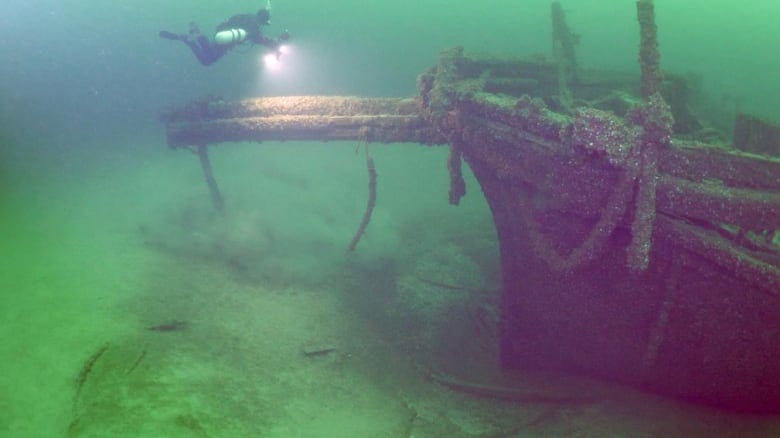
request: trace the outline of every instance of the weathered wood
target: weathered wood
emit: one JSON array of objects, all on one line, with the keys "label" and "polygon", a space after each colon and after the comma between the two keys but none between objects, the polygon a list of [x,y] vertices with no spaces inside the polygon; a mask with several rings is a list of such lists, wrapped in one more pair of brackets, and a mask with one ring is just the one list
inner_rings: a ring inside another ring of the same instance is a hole
[{"label": "weathered wood", "polygon": [[682,124],[692,129],[700,125],[689,111],[685,95],[667,105],[664,101],[651,0],[636,2],[641,31],[642,96],[637,76],[580,70],[570,85],[576,98],[564,115],[556,98],[559,81],[555,64],[546,61],[465,56],[459,47],[442,52],[438,64],[418,77],[418,97],[403,99],[368,99],[353,97],[279,97],[230,102],[213,99],[196,102],[164,115],[170,147],[238,141],[295,140],[309,141],[356,140],[450,145],[451,200],[466,192],[459,174],[461,157],[471,168],[492,211],[500,244],[502,269],[501,360],[504,367],[539,367],[586,373],[671,395],[739,409],[780,412],[780,371],[765,364],[780,361],[780,249],[770,238],[780,226],[780,159],[752,154],[730,148],[674,138],[672,114],[691,119]]},{"label": "weathered wood", "polygon": [[730,224],[753,230],[772,230],[780,227],[780,192],[775,193],[750,189],[734,188],[711,182],[698,183],[683,179],[666,176],[662,176],[659,182],[658,191],[658,210],[665,213],[675,216],[701,220],[716,224]]},{"label": "weathered wood", "polygon": [[[599,217],[621,171],[591,151],[580,149],[572,143],[571,129],[579,117],[552,113],[539,101],[468,91],[455,84],[448,92],[457,94],[462,140],[470,146],[472,156],[510,184],[529,184],[547,197],[546,209],[591,220]],[[444,143],[443,135],[435,134],[419,110],[416,99],[366,99],[350,97],[302,97],[251,99],[234,103],[211,102],[198,112],[189,107],[169,115],[168,133],[170,143],[175,146],[201,142],[287,140],[360,140],[364,138],[377,142]],[[780,216],[780,161],[729,149],[688,142],[676,142],[659,150],[659,170],[661,174],[657,189],[657,210],[672,217],[684,217],[716,224],[729,224],[758,231],[774,229]],[[215,205],[220,206],[218,189]]]},{"label": "weathered wood", "polygon": [[228,142],[301,141],[365,140],[378,143],[413,142],[424,144],[442,144],[445,140],[428,126],[418,112],[415,99],[377,98],[296,96],[250,99],[234,103],[218,101],[192,104],[165,114],[168,144],[172,147]]},{"label": "weathered wood", "polygon": [[[573,123],[572,119],[559,116],[545,123],[534,122],[532,115],[522,121],[511,116],[513,106],[501,101],[484,99],[485,106],[472,101],[465,105],[464,115],[467,125],[466,140],[474,146],[474,154],[496,171],[497,177],[533,185],[536,189],[552,195],[549,206],[563,212],[590,217],[598,216],[603,201],[610,192],[619,170],[566,143],[560,136]],[[672,173],[661,177],[658,188],[658,210],[668,214],[719,223],[732,224],[753,229],[775,229],[780,223],[780,162],[721,148],[703,147],[688,143],[679,144],[661,151],[660,172]]]},{"label": "weathered wood", "polygon": [[639,57],[641,73],[641,94],[643,98],[648,98],[654,94],[661,91],[661,83],[660,56],[658,51],[657,28],[655,21],[654,6],[653,0],[637,0],[637,16],[640,27],[640,42]]},{"label": "weathered wood", "polygon": [[780,156],[780,125],[776,124],[753,115],[739,113],[736,118],[734,129],[733,140],[734,146],[741,150],[754,153],[778,157]]},{"label": "weathered wood", "polygon": [[558,89],[558,100],[563,110],[568,113],[572,112],[574,108],[574,98],[572,94],[571,85],[576,82],[577,72],[577,68],[576,57],[574,47],[578,40],[577,36],[573,34],[566,23],[563,9],[559,2],[555,1],[551,5],[552,24],[553,32],[553,54],[557,67]]},{"label": "weathered wood", "polygon": [[209,97],[189,103],[180,108],[167,111],[160,116],[165,123],[172,123],[186,121],[202,121],[235,118],[269,117],[276,116],[297,116],[308,115],[312,116],[387,115],[417,115],[417,101],[413,98],[369,98],[350,96],[278,96],[248,99],[232,102],[213,97]]},{"label": "weathered wood", "polygon": [[[664,231],[676,244],[730,272],[753,287],[766,292],[775,297],[780,299],[780,268],[776,255],[773,263],[762,259],[762,255],[736,247],[734,243],[711,231],[707,231],[695,226],[672,220],[667,217],[660,217],[659,222],[659,229]],[[694,268],[697,264],[691,264]]]},{"label": "weathered wood", "polygon": [[709,180],[720,181],[725,185],[731,187],[741,187],[772,192],[780,191],[780,158],[769,157],[752,154],[722,147],[693,142],[675,141],[670,149],[662,150],[659,159],[659,169],[663,174],[695,181],[702,181]]}]

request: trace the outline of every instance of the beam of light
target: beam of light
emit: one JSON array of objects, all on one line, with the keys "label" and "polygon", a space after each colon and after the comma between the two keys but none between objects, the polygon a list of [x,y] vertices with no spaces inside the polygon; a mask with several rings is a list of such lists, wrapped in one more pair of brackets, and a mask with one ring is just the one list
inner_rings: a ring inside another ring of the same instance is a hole
[{"label": "beam of light", "polygon": [[263,63],[267,68],[275,70],[280,68],[281,64],[280,57],[278,53],[268,53],[263,56]]},{"label": "beam of light", "polygon": [[266,68],[273,70],[277,70],[281,68],[282,60],[283,55],[288,55],[290,52],[290,47],[287,45],[280,45],[276,51],[267,53],[263,56],[263,63]]},{"label": "beam of light", "polygon": [[[311,54],[317,55],[317,52],[307,51],[307,45],[283,43],[275,50],[265,51],[256,53],[253,61],[257,67],[257,75],[256,88],[252,91],[252,95],[285,95],[306,93],[313,94],[309,90],[322,79],[321,75],[313,73],[317,70],[311,66],[315,63]],[[281,58],[265,60],[267,54],[277,54],[282,51]],[[287,47],[285,50],[281,46]],[[314,56],[315,61],[318,56]]]}]

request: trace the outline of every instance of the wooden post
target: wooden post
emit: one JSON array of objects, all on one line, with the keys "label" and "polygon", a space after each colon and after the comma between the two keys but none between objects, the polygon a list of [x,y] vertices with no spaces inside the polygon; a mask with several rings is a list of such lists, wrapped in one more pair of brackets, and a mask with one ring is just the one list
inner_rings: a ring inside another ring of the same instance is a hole
[{"label": "wooden post", "polygon": [[553,33],[553,54],[555,62],[557,66],[558,86],[558,99],[562,110],[567,113],[572,113],[574,108],[572,91],[570,86],[577,80],[576,75],[576,59],[574,47],[577,42],[578,37],[570,31],[566,23],[563,9],[558,1],[554,1],[551,5],[551,9]]},{"label": "wooden post", "polygon": [[654,5],[652,0],[637,0],[637,16],[640,27],[640,44],[639,59],[641,71],[641,94],[643,98],[647,99],[661,89],[660,55],[658,50],[657,29],[654,13]]},{"label": "wooden post", "polygon": [[207,146],[204,144],[199,144],[197,151],[206,182],[209,188],[211,199],[215,208],[220,214],[224,213],[224,201],[214,178],[208,154]]}]

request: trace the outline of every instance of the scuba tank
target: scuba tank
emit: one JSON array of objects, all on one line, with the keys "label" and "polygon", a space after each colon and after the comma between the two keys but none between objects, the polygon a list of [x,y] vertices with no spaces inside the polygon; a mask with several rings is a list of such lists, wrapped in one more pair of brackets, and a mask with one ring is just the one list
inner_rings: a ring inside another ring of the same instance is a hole
[{"label": "scuba tank", "polygon": [[245,30],[239,28],[237,29],[230,29],[221,31],[216,33],[214,37],[215,42],[219,45],[228,45],[237,44],[245,40],[247,34]]}]

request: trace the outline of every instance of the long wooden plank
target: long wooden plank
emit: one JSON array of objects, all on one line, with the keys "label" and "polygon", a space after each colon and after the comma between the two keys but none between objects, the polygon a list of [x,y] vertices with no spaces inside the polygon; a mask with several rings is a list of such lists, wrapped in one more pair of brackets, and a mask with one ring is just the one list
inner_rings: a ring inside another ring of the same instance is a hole
[{"label": "long wooden plank", "polygon": [[251,99],[235,102],[209,101],[194,102],[180,109],[163,114],[163,119],[166,123],[168,145],[172,147],[247,141],[315,141],[364,140],[381,143],[410,142],[425,144],[444,144],[445,138],[431,128],[418,112],[416,100],[412,98],[366,98],[335,96],[295,96]]}]

